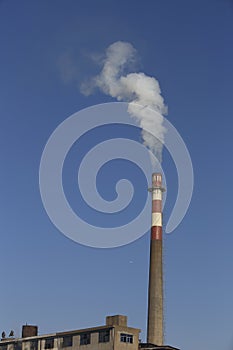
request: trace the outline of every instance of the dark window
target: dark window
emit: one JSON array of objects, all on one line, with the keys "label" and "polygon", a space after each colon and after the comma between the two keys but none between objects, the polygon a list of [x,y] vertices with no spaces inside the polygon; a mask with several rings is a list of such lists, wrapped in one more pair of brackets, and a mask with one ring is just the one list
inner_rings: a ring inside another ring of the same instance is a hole
[{"label": "dark window", "polygon": [[54,339],[52,338],[47,339],[45,340],[45,344],[44,349],[50,349],[54,348]]},{"label": "dark window", "polygon": [[108,330],[102,330],[104,331],[99,331],[99,341],[100,343],[109,342],[110,338],[110,331]]},{"label": "dark window", "polygon": [[133,343],[133,335],[121,333],[120,337],[120,341],[122,342],[129,343]]},{"label": "dark window", "polygon": [[63,349],[65,347],[71,347],[73,344],[73,337],[71,336],[64,336],[62,340],[62,345]]},{"label": "dark window", "polygon": [[38,341],[36,340],[32,340],[30,343],[30,350],[38,350]]},{"label": "dark window", "polygon": [[7,350],[7,345],[5,344],[0,344],[0,350]]},{"label": "dark window", "polygon": [[90,333],[84,333],[80,335],[80,345],[85,345],[90,344]]},{"label": "dark window", "polygon": [[14,345],[14,350],[22,350],[22,342],[15,342]]}]

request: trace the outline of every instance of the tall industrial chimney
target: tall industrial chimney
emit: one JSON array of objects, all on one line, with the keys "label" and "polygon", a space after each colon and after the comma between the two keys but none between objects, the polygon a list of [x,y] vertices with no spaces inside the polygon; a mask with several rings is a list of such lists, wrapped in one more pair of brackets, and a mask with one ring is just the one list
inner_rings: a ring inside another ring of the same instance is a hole
[{"label": "tall industrial chimney", "polygon": [[163,254],[162,225],[162,194],[165,190],[162,186],[162,176],[159,172],[152,175],[152,186],[149,190],[152,194],[152,225],[151,230],[150,253],[149,287],[148,296],[148,313],[147,336],[147,342],[157,345],[163,345],[164,340],[163,319]]}]

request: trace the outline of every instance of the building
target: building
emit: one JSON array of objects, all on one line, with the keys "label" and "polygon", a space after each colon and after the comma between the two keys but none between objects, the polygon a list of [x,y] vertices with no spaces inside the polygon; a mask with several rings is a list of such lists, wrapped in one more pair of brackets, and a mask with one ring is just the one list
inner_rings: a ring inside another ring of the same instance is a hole
[{"label": "building", "polygon": [[0,343],[0,350],[43,350],[52,349],[57,350],[61,349],[68,350],[114,350],[123,349],[138,350],[139,336],[140,329],[133,328],[127,326],[127,316],[117,315],[115,316],[110,316],[106,317],[106,324],[102,326],[65,332],[61,332],[53,334],[43,335],[38,335],[38,331],[36,326],[31,326],[29,325],[23,326],[22,333],[22,338],[3,338]]},{"label": "building", "polygon": [[136,350],[140,349],[149,350],[155,349],[160,350],[179,350],[175,348],[166,346],[156,346],[152,344],[146,344],[140,343],[139,338],[140,329],[128,327],[127,322],[127,316],[120,315],[106,316],[106,324],[102,326],[90,328],[44,335],[38,335],[38,326],[24,325],[22,329],[22,338],[2,338],[0,342],[0,350],[61,350]]},{"label": "building", "polygon": [[153,344],[147,343],[140,343],[139,346],[139,350],[141,349],[148,350],[180,350],[178,349],[167,345],[157,346]]}]

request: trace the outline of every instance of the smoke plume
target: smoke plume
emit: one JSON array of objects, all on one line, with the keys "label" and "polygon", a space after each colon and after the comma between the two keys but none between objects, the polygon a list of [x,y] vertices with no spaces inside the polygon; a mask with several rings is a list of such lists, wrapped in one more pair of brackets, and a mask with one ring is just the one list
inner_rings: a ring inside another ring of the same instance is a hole
[{"label": "smoke plume", "polygon": [[[163,114],[166,114],[167,110],[163,99],[158,81],[154,78],[148,76],[141,72],[125,74],[125,71],[130,69],[135,59],[137,53],[135,49],[130,43],[119,41],[114,43],[107,48],[102,70],[99,75],[93,78],[91,84],[82,86],[82,93],[89,94],[94,87],[98,87],[103,92],[120,101],[125,101],[129,102],[128,107],[129,114],[137,120],[142,130],[142,134],[143,144],[150,149],[160,162],[162,158],[162,143],[156,138],[152,134],[158,136],[163,142],[165,131],[163,124]],[[151,134],[145,131],[149,130]]]}]

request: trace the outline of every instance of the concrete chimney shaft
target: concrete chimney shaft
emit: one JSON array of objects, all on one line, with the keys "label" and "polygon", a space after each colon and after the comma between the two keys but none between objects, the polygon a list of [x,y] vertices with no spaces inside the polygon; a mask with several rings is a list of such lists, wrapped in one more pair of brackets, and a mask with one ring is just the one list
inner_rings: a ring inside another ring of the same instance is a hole
[{"label": "concrete chimney shaft", "polygon": [[150,266],[149,277],[148,300],[148,313],[147,336],[147,342],[157,345],[163,345],[164,341],[163,316],[163,252],[162,229],[162,194],[164,190],[162,187],[162,176],[159,172],[152,175],[152,188],[148,190],[152,193],[152,225],[151,230],[150,253]]}]

